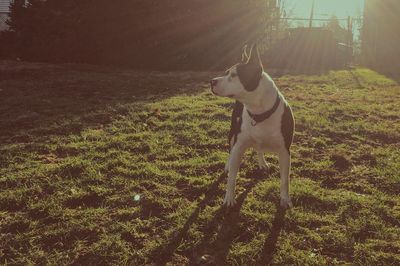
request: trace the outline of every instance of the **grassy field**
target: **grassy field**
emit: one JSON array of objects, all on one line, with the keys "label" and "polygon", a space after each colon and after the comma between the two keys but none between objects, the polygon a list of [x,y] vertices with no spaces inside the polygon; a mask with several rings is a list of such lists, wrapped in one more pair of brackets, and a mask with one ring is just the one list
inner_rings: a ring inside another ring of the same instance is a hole
[{"label": "grassy field", "polygon": [[226,177],[222,173],[228,150],[227,141],[232,100],[214,97],[209,91],[207,82],[216,73],[175,73],[145,72],[80,65],[55,65],[0,62],[0,264],[72,264],[189,265],[345,265],[400,265],[400,87],[393,81],[368,69],[350,69],[317,76],[282,76],[275,80],[292,106],[296,119],[296,131],[293,150],[291,193],[294,208],[285,212],[279,210],[279,184],[277,159],[269,154],[266,159],[273,164],[269,171],[257,171],[255,154],[248,152],[242,165],[237,188],[237,206],[229,211],[221,207]]}]

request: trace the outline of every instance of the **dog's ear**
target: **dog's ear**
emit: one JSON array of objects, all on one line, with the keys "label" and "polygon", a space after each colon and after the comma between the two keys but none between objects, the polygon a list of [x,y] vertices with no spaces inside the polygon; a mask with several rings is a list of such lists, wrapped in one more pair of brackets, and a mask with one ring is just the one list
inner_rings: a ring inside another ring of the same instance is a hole
[{"label": "dog's ear", "polygon": [[254,44],[250,50],[248,54],[248,58],[247,62],[243,64],[239,64],[237,67],[237,71],[239,78],[246,91],[254,91],[258,86],[262,76],[263,70],[262,64],[256,44]]},{"label": "dog's ear", "polygon": [[247,44],[245,44],[242,49],[242,61],[243,63],[247,63],[249,60],[249,56],[247,52]]},{"label": "dog's ear", "polygon": [[248,64],[254,65],[256,66],[260,66],[262,69],[262,63],[259,52],[257,45],[258,44],[253,44],[251,48],[249,57]]}]

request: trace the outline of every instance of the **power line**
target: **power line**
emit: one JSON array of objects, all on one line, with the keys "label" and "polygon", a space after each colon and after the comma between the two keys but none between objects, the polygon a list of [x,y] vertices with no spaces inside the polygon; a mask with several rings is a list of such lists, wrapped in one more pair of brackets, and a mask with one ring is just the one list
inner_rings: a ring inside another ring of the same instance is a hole
[{"label": "power line", "polygon": [[[292,18],[287,17],[283,18],[279,18],[282,20],[298,20],[309,21],[310,19],[311,18]],[[314,21],[331,21],[332,19],[315,18],[312,19]],[[336,19],[335,17],[335,20],[343,21],[347,21],[349,19],[347,18]]]}]

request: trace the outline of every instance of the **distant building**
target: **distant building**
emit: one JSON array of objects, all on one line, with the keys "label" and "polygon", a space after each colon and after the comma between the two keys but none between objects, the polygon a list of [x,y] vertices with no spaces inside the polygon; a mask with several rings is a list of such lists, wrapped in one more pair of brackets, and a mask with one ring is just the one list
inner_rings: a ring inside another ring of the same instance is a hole
[{"label": "distant building", "polygon": [[362,42],[361,46],[362,52],[362,58],[365,64],[370,67],[389,72],[398,72],[400,69],[400,0],[365,0],[364,23],[362,33]]},{"label": "distant building", "polygon": [[341,43],[342,40],[335,38],[334,32],[324,27],[315,27],[313,28],[295,28],[289,29],[289,35],[276,43],[277,44],[268,51],[267,51],[265,60],[270,67],[284,70],[305,72],[310,71],[322,71],[332,69],[340,68],[344,66],[350,61],[352,53],[351,47]]},{"label": "distant building", "polygon": [[3,31],[7,29],[8,27],[6,23],[7,19],[8,21],[10,10],[10,5],[13,0],[0,0],[0,31]]}]

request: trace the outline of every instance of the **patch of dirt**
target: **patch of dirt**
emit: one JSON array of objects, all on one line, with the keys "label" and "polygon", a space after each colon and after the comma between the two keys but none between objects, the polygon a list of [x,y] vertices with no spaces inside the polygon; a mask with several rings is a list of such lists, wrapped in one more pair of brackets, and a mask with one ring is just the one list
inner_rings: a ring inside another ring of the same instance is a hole
[{"label": "patch of dirt", "polygon": [[47,251],[64,250],[70,248],[76,241],[81,240],[85,240],[86,243],[93,243],[98,241],[99,237],[97,232],[93,230],[86,228],[71,228],[70,230],[62,231],[58,231],[47,233],[43,235],[41,240],[43,249]]},{"label": "patch of dirt", "polygon": [[95,208],[101,206],[104,200],[104,197],[97,195],[99,194],[93,193],[88,193],[90,194],[86,194],[79,197],[70,198],[65,201],[65,206],[69,208],[87,207],[88,208],[90,207]]},{"label": "patch of dirt", "polygon": [[43,219],[49,216],[49,213],[47,209],[35,208],[28,210],[28,216],[33,219],[36,220],[38,220]]},{"label": "patch of dirt", "polygon": [[343,177],[332,176],[330,177],[324,178],[321,183],[321,186],[325,188],[333,189],[337,189],[343,181],[344,183],[345,181]]},{"label": "patch of dirt", "polygon": [[109,258],[105,257],[104,257],[100,254],[95,254],[91,252],[90,253],[80,254],[77,256],[71,264],[72,265],[105,265],[109,264]]},{"label": "patch of dirt", "polygon": [[85,165],[79,164],[64,164],[66,165],[62,165],[57,169],[55,170],[55,174],[57,174],[61,176],[62,177],[66,178],[81,177],[86,170]]},{"label": "patch of dirt", "polygon": [[26,232],[29,228],[30,224],[28,221],[23,221],[17,220],[5,225],[6,226],[2,226],[1,231],[3,233],[10,233],[14,234]]},{"label": "patch of dirt", "polygon": [[387,144],[395,144],[400,143],[400,136],[394,135],[389,135],[383,132],[365,132],[366,136],[371,139],[380,143]]},{"label": "patch of dirt", "polygon": [[371,166],[375,166],[377,165],[377,161],[375,156],[369,153],[365,153],[358,157],[359,160],[367,163]]},{"label": "patch of dirt", "polygon": [[5,198],[0,201],[0,210],[15,212],[20,211],[26,208],[26,203],[23,199],[19,200],[14,198]]},{"label": "patch of dirt", "polygon": [[143,198],[140,203],[140,212],[141,216],[143,219],[147,219],[154,216],[157,217],[162,217],[162,215],[164,211],[164,206],[159,202],[149,199]]},{"label": "patch of dirt", "polygon": [[335,211],[339,208],[338,207],[334,202],[323,201],[323,200],[312,195],[311,195],[301,194],[303,195],[294,196],[292,199],[294,205],[297,206],[302,206],[306,209],[309,209],[317,211]]},{"label": "patch of dirt", "polygon": [[199,198],[201,194],[205,192],[206,188],[202,189],[197,187],[192,186],[188,181],[184,179],[179,179],[175,184],[177,188],[184,197],[191,201],[194,201]]},{"label": "patch of dirt", "polygon": [[143,244],[145,240],[144,237],[140,237],[136,236],[130,232],[129,232],[126,231],[121,233],[121,239],[122,239],[135,247],[135,249],[141,249],[145,246]]},{"label": "patch of dirt", "polygon": [[33,141],[33,136],[26,134],[21,134],[11,137],[10,141],[14,143],[28,143],[32,141]]},{"label": "patch of dirt", "polygon": [[338,173],[336,169],[325,169],[321,170],[309,169],[303,169],[299,171],[299,175],[302,177],[307,178],[309,178],[313,180],[324,180],[329,179],[335,177]]},{"label": "patch of dirt", "polygon": [[334,154],[330,156],[330,159],[333,163],[333,165],[336,169],[341,170],[346,170],[350,168],[351,164],[349,160],[346,156],[339,154]]}]

